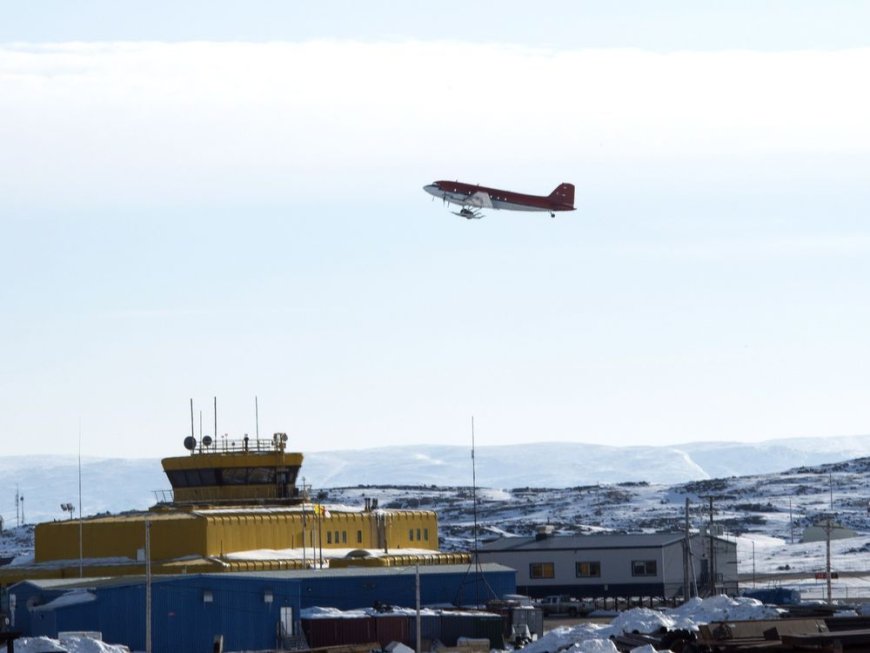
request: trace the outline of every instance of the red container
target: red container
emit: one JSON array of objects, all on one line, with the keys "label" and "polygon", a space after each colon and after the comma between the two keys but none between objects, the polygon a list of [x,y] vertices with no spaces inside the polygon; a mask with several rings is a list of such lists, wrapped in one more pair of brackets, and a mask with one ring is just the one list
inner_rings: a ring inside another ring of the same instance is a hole
[{"label": "red container", "polygon": [[376,625],[376,637],[374,641],[379,642],[382,647],[394,641],[403,643],[410,646],[412,643],[408,616],[378,616],[373,618]]},{"label": "red container", "polygon": [[376,641],[375,625],[371,617],[361,618],[330,618],[302,619],[302,628],[310,647],[314,648],[352,644],[362,644]]}]

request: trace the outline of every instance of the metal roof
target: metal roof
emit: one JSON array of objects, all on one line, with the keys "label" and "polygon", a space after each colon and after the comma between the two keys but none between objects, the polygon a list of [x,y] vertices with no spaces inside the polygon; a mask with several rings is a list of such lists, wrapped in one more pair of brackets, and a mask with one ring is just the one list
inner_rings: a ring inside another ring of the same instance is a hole
[{"label": "metal roof", "polygon": [[[409,575],[415,573],[415,567],[411,565],[392,567],[363,567],[260,571],[206,573],[163,575],[152,576],[152,583],[168,582],[181,579],[202,577],[231,579],[238,578],[264,578],[278,580],[309,580],[321,578],[378,577],[402,575]],[[46,590],[84,589],[141,585],[146,581],[143,575],[131,576],[66,579],[38,579],[22,581],[16,585],[28,584]],[[445,574],[468,573],[472,571],[472,565],[419,565],[420,576]],[[475,567],[482,573],[514,572],[513,568],[497,563],[481,563]]]},{"label": "metal roof", "polygon": [[[307,580],[313,578],[337,578],[382,576],[405,575],[415,573],[415,565],[389,567],[361,567],[310,569],[239,572],[232,572],[231,576],[258,577]],[[474,565],[466,564],[456,565],[419,565],[419,575],[432,575],[466,573],[472,573]],[[475,566],[481,572],[490,573],[506,572],[515,573],[513,568],[497,563],[481,563]]]},{"label": "metal roof", "polygon": [[639,548],[662,548],[682,541],[685,537],[685,533],[641,533],[637,534],[603,534],[581,535],[552,535],[539,539],[535,537],[502,537],[497,540],[484,543],[480,548],[480,552],[535,551],[543,551],[586,549],[585,550]]}]

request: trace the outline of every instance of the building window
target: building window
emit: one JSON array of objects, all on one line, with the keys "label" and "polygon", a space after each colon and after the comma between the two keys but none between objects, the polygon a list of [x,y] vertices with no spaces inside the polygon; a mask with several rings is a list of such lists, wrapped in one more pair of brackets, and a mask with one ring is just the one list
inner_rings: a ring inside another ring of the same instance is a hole
[{"label": "building window", "polygon": [[362,532],[361,530],[357,530],[357,543],[359,543],[361,544],[363,540],[362,537]]},{"label": "building window", "polygon": [[424,528],[423,532],[425,541],[429,541],[429,530],[428,528]]},{"label": "building window", "polygon": [[531,563],[529,567],[529,575],[530,579],[551,579],[555,577],[554,568],[554,563],[550,562],[541,562],[537,563]]},{"label": "building window", "polygon": [[638,577],[639,576],[657,576],[657,564],[655,560],[636,560],[631,562],[632,576]]},{"label": "building window", "polygon": [[247,474],[248,470],[245,468],[229,468],[220,470],[221,474],[221,485],[243,485],[247,483]]},{"label": "building window", "polygon": [[341,531],[341,539],[343,544],[346,544],[347,542],[347,532],[345,531]]},{"label": "building window", "polygon": [[601,566],[599,561],[583,561],[575,563],[576,573],[576,577],[581,578],[589,578],[593,577],[597,578],[601,576]]},{"label": "building window", "polygon": [[409,540],[412,541],[414,540],[414,533],[413,529],[409,529]]},{"label": "building window", "polygon": [[276,481],[276,474],[275,469],[263,467],[258,467],[256,468],[250,468],[248,476],[248,484],[274,484]]},{"label": "building window", "polygon": [[327,544],[331,544],[332,542],[332,532],[328,531],[327,532]]},{"label": "building window", "polygon": [[416,531],[416,538],[419,542],[421,539],[421,529],[417,528]]}]

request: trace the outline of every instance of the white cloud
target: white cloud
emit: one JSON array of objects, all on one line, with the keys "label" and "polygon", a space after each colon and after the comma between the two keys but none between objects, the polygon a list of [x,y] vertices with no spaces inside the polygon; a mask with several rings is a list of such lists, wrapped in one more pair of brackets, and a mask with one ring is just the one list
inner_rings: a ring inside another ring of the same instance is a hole
[{"label": "white cloud", "polygon": [[174,201],[212,199],[310,200],[334,193],[337,178],[349,192],[373,192],[386,175],[418,170],[494,169],[503,180],[513,169],[582,166],[601,161],[738,158],[808,152],[865,153],[870,149],[870,88],[861,82],[870,64],[870,49],[829,52],[681,52],[666,54],[632,50],[548,51],[443,42],[369,43],[323,41],[300,43],[72,43],[49,45],[7,44],[0,49],[0,189],[9,200],[88,203],[98,200]]}]

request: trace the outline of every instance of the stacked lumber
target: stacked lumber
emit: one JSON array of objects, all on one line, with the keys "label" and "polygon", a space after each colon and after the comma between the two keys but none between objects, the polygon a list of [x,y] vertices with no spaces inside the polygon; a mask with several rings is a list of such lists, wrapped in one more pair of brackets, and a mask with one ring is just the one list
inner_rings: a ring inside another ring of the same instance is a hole
[{"label": "stacked lumber", "polygon": [[716,622],[700,626],[697,641],[684,645],[682,653],[733,653],[750,652],[754,653],[804,651],[815,651],[819,653],[838,653],[848,651],[870,651],[870,629],[833,630],[824,619],[784,619],[774,620]]}]

